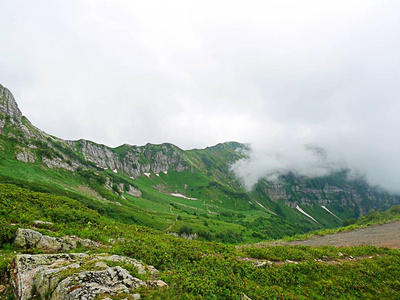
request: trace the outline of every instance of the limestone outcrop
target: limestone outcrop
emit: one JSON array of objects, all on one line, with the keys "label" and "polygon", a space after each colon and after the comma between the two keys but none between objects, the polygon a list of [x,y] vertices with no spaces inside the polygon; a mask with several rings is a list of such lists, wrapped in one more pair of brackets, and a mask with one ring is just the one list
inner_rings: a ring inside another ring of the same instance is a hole
[{"label": "limestone outcrop", "polygon": [[186,161],[182,150],[175,146],[170,144],[155,145],[149,144],[141,147],[137,146],[125,145],[121,146],[125,150],[118,155],[116,151],[104,145],[97,144],[93,142],[85,140],[81,140],[77,142],[67,140],[67,144],[71,147],[73,151],[77,151],[81,153],[86,160],[91,162],[100,168],[113,170],[115,172],[121,171],[131,177],[135,178],[145,173],[153,172],[154,174],[165,173],[171,170],[175,170],[181,172],[190,168]]},{"label": "limestone outcrop", "polygon": [[[76,159],[78,153],[88,162],[92,164],[89,168],[95,167],[112,170],[116,172],[120,171],[131,177],[135,178],[143,174],[152,172],[155,174],[162,172],[166,173],[170,170],[175,170],[181,172],[190,168],[181,149],[171,144],[155,145],[148,144],[143,147],[127,145],[123,145],[117,148],[123,149],[123,151],[118,150],[86,140],[72,141],[66,141],[48,135],[32,125],[22,114],[11,92],[6,88],[0,85],[0,134],[7,132],[7,136],[26,141],[15,149],[15,157],[20,161],[27,163],[34,163],[39,159],[48,167],[53,169],[58,168],[74,171],[79,167],[87,168],[86,163]],[[139,191],[130,191],[137,197]],[[31,145],[32,140],[37,142]]]},{"label": "limestone outcrop", "polygon": [[11,92],[6,88],[0,85],[0,134],[5,134],[7,127],[7,136],[14,138],[19,138],[23,137],[25,139],[37,138],[38,139],[45,139],[50,136],[48,135],[31,124],[28,119],[24,118]]},{"label": "limestone outcrop", "polygon": [[44,235],[39,232],[29,229],[25,229],[19,228],[16,233],[16,237],[14,243],[17,247],[24,248],[32,249],[33,248],[47,252],[68,251],[76,248],[78,244],[84,247],[91,247],[95,248],[99,247],[99,243],[93,241],[88,239],[82,239],[75,236],[69,236],[61,238],[57,238]]},{"label": "limestone outcrop", "polygon": [[12,120],[16,122],[20,122],[22,117],[22,114],[18,107],[16,102],[11,92],[6,88],[0,85],[0,113],[8,117]]},{"label": "limestone outcrop", "polygon": [[[143,264],[142,262],[131,258],[115,255],[100,254],[96,255],[90,255],[83,253],[73,253],[69,254],[61,254],[17,255],[12,262],[11,269],[12,284],[16,298],[20,300],[30,299],[34,297],[62,300],[83,299],[89,300],[98,297],[104,297],[124,293],[134,295],[137,288],[142,286],[144,287],[155,288],[167,287],[166,283],[158,279],[158,271],[152,266]],[[127,269],[136,271],[132,275]],[[137,294],[133,298],[139,298]]]},{"label": "limestone outcrop", "polygon": [[21,161],[27,163],[33,163],[36,161],[36,157],[31,151],[29,148],[25,148],[23,147],[17,146],[15,150],[16,159],[19,161]]}]

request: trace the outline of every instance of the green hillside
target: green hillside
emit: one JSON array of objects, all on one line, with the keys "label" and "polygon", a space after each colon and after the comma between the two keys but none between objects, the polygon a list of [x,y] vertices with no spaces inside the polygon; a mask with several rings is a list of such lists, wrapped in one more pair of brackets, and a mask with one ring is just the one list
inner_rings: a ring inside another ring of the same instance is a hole
[{"label": "green hillside", "polygon": [[400,202],[400,197],[370,186],[362,179],[350,181],[345,170],[318,178],[307,178],[288,173],[274,183],[261,179],[249,192],[230,169],[232,163],[245,158],[249,146],[235,142],[222,143],[212,147],[185,151],[171,144],[137,146],[123,145],[114,149],[87,140],[67,141],[48,135],[32,125],[21,113],[10,91],[0,85],[1,94],[0,117],[2,121],[0,126],[0,182],[11,183],[33,190],[74,198],[103,215],[128,224],[136,224],[177,233],[196,234],[198,239],[235,243],[254,242],[308,232],[314,230],[341,226],[343,221],[368,213],[371,209],[382,210]]},{"label": "green hillside", "polygon": [[[377,292],[383,299],[396,299],[400,294],[400,285],[397,275],[400,271],[400,254],[399,250],[382,249],[371,247],[336,248],[332,247],[315,248],[305,247],[246,247],[238,248],[222,244],[189,240],[178,238],[156,230],[140,226],[124,224],[103,216],[77,201],[66,197],[32,191],[8,184],[0,184],[0,192],[1,256],[0,271],[5,272],[12,253],[16,250],[11,244],[15,230],[20,227],[25,228],[32,226],[34,220],[51,221],[54,225],[45,225],[38,231],[54,236],[75,235],[96,240],[107,245],[110,238],[120,238],[111,248],[97,248],[98,253],[106,251],[129,256],[144,260],[161,270],[162,277],[170,286],[167,291],[145,290],[141,293],[143,299],[242,299],[243,293],[252,299],[294,298],[299,299],[325,299],[374,298]],[[267,265],[256,266],[263,261],[271,261]],[[35,253],[35,249],[26,249],[22,252]],[[4,275],[0,284],[6,284]]]},{"label": "green hillside", "polygon": [[[223,143],[203,149],[183,150],[171,144],[136,146],[128,145],[112,148],[86,140],[66,141],[45,133],[30,123],[21,113],[10,91],[0,85],[0,297],[13,299],[9,278],[10,262],[17,253],[42,253],[38,249],[27,247],[20,249],[13,244],[17,228],[31,228],[51,237],[76,236],[90,239],[102,245],[95,249],[87,249],[82,246],[70,251],[118,254],[142,260],[160,270],[162,278],[170,287],[165,290],[141,288],[140,293],[143,299],[248,299],[357,299],[364,298],[399,299],[400,285],[397,274],[400,270],[399,250],[370,247],[337,248],[331,247],[314,248],[306,247],[262,247],[258,245],[242,245],[294,236],[317,230],[335,229],[356,222],[381,222],[398,217],[398,206],[382,212],[400,202],[400,197],[370,185],[363,179],[349,180],[348,170],[337,171],[323,177],[311,178],[300,176],[289,172],[273,182],[262,179],[249,191],[231,169],[233,163],[247,157],[248,145],[235,142]],[[39,226],[34,223],[39,220],[53,223]]]}]

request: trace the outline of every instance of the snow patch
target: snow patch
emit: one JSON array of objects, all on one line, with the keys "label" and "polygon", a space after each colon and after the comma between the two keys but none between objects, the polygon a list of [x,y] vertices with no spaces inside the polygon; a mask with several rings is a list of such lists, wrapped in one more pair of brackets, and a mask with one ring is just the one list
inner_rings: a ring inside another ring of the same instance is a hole
[{"label": "snow patch", "polygon": [[117,169],[114,169],[113,171],[114,173],[118,173]]},{"label": "snow patch", "polygon": [[187,197],[181,194],[177,193],[172,193],[169,195],[176,197],[178,197],[190,200],[198,200],[197,198],[193,198]]},{"label": "snow patch", "polygon": [[297,210],[301,212],[301,213],[305,215],[317,223],[319,222],[315,220],[317,219],[315,219],[310,215],[308,214],[297,205],[296,208]]},{"label": "snow patch", "polygon": [[168,171],[163,171],[163,172],[166,176],[168,173]]},{"label": "snow patch", "polygon": [[151,173],[143,173],[145,176],[150,177]]},{"label": "snow patch", "polygon": [[340,220],[341,220],[338,216],[333,213],[325,206],[320,206],[329,213],[334,216]]},{"label": "snow patch", "polygon": [[267,210],[267,208],[265,207],[260,203],[256,200],[255,199],[253,200],[257,203],[256,204],[263,208]]},{"label": "snow patch", "polygon": [[[254,199],[253,199],[256,203],[258,205],[269,212],[275,215],[277,215],[269,209],[264,206],[256,200]],[[249,202],[250,204],[250,201]]]},{"label": "snow patch", "polygon": [[156,175],[158,178],[160,176],[158,172]]}]

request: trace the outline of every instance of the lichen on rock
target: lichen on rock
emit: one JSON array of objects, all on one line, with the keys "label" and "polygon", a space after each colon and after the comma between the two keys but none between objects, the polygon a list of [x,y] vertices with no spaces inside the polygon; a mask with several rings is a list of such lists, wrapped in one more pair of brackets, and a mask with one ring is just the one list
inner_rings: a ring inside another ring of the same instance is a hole
[{"label": "lichen on rock", "polygon": [[79,244],[84,247],[89,248],[97,248],[101,246],[100,243],[93,241],[89,239],[82,239],[78,237],[74,236],[68,236],[61,238],[51,237],[40,233],[31,229],[25,229],[19,228],[16,233],[16,237],[14,241],[14,245],[18,247],[23,248],[33,249],[33,248],[47,252],[68,251],[77,248],[78,243]]},{"label": "lichen on rock", "polygon": [[35,296],[41,298],[45,298],[61,300],[84,299],[88,300],[96,298],[99,295],[115,295],[128,293],[130,294],[140,287],[159,288],[168,287],[164,281],[157,279],[153,279],[145,281],[130,274],[128,270],[118,265],[113,264],[118,263],[125,266],[129,265],[137,269],[137,273],[147,278],[154,278],[158,275],[158,271],[152,266],[145,265],[140,261],[131,258],[115,255],[100,254],[96,255],[90,255],[83,253],[69,254],[61,254],[17,255],[12,262],[11,271],[13,288],[16,298],[22,300],[29,299]]}]

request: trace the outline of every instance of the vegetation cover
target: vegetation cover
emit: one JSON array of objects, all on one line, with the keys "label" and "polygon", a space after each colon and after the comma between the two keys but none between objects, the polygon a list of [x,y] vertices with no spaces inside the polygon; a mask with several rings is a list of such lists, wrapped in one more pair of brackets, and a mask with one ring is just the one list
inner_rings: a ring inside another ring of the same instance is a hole
[{"label": "vegetation cover", "polygon": [[[153,265],[161,271],[161,277],[170,287],[160,290],[143,288],[140,293],[144,299],[277,299],[354,299],[367,298],[400,299],[399,270],[399,250],[366,246],[349,248],[290,246],[265,246],[253,243],[282,238],[306,238],[302,234],[317,230],[316,235],[323,235],[377,223],[384,223],[399,218],[398,196],[368,185],[364,179],[349,180],[346,169],[316,178],[308,178],[289,173],[282,175],[276,183],[261,179],[249,192],[230,169],[231,164],[246,157],[247,146],[236,142],[223,143],[204,149],[183,150],[171,144],[136,146],[124,145],[112,148],[89,141],[67,141],[48,135],[32,125],[20,112],[10,92],[0,85],[0,297],[13,299],[9,279],[10,261],[18,253],[42,253],[34,248],[18,249],[12,244],[18,228],[33,228],[43,234],[55,237],[74,235],[99,242],[101,246],[97,249],[77,248],[71,251],[80,252],[84,251],[125,255]],[[36,225],[37,220],[52,223]]]},{"label": "vegetation cover", "polygon": [[[243,293],[252,299],[356,299],[367,298],[396,299],[400,296],[400,282],[398,276],[400,269],[400,250],[366,246],[349,248],[292,246],[262,247],[254,245],[240,247],[218,243],[183,239],[146,227],[121,223],[104,216],[73,199],[46,193],[35,192],[9,184],[0,184],[1,257],[1,284],[5,285],[7,281],[7,265],[14,251],[18,250],[11,243],[14,231],[18,228],[32,227],[35,220],[51,221],[53,225],[44,225],[36,230],[54,236],[75,235],[96,240],[111,248],[100,248],[94,251],[125,255],[142,260],[157,267],[161,272],[161,278],[170,285],[167,290],[142,290],[141,295],[145,299],[242,299]],[[2,296],[12,298],[11,291],[7,290]],[[21,249],[26,253],[36,253],[34,249]],[[114,244],[108,241],[114,238]]]}]

